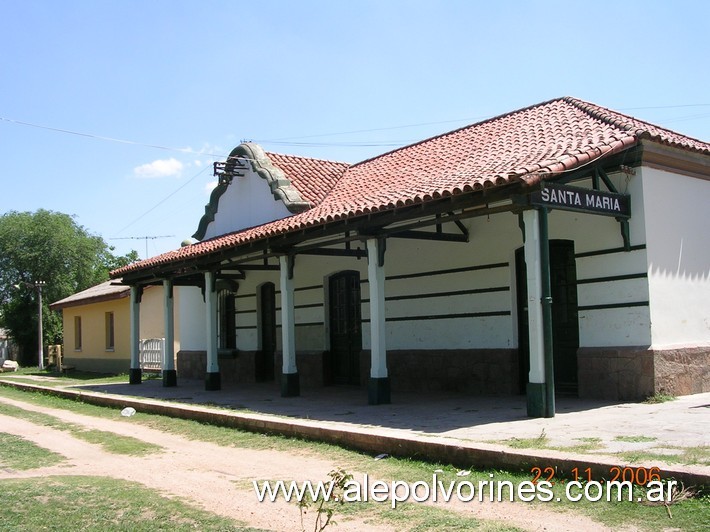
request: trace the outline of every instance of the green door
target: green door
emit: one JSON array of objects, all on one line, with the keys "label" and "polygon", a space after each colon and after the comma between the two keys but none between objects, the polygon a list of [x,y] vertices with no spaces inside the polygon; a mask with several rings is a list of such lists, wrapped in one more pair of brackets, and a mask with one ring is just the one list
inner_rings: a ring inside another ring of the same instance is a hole
[{"label": "green door", "polygon": [[345,271],[332,276],[329,281],[330,352],[330,361],[331,381],[335,384],[360,384],[359,360],[362,346],[360,280],[358,271]]},{"label": "green door", "polygon": [[[574,252],[574,242],[566,240],[551,240],[549,244],[552,305],[553,357],[556,393],[576,395],[578,383],[577,370],[577,352],[579,345],[579,330],[575,257]],[[524,393],[528,381],[529,365],[529,348],[526,275],[525,270],[524,250],[521,248],[516,251],[516,272],[520,365],[520,390]]]},{"label": "green door", "polygon": [[269,381],[274,380],[274,356],[276,349],[276,318],[275,285],[269,282],[261,285],[259,292],[260,300],[261,350],[257,353],[256,362],[256,381]]}]

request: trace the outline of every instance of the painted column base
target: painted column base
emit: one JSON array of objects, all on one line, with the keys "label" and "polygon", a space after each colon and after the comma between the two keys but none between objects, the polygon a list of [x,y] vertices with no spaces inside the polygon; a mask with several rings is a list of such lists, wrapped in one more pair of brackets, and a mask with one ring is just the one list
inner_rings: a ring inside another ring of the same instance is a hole
[{"label": "painted column base", "polygon": [[546,387],[545,383],[534,383],[528,382],[527,387],[527,413],[528,417],[541,418],[546,417]]},{"label": "painted column base", "polygon": [[281,378],[281,397],[293,397],[300,396],[300,380],[298,372],[286,374],[282,373]]},{"label": "painted column base", "polygon": [[370,405],[389,404],[391,403],[390,385],[390,377],[378,378],[374,378],[370,377],[368,383],[368,402]]},{"label": "painted column base", "polygon": [[141,384],[142,380],[142,372],[141,368],[130,368],[129,371],[129,384]]},{"label": "painted column base", "polygon": [[163,387],[173,387],[177,386],[177,375],[176,370],[163,370],[162,374],[163,380]]},{"label": "painted column base", "polygon": [[212,372],[214,373],[207,372],[205,379],[205,391],[217,391],[221,389],[221,376],[219,372]]}]

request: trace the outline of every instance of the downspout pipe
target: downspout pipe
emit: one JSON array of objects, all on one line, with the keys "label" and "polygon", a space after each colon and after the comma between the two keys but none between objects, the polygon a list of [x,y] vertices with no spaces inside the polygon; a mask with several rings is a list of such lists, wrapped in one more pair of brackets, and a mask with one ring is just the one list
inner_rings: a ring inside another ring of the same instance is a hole
[{"label": "downspout pipe", "polygon": [[544,417],[551,418],[555,416],[555,398],[554,375],[553,344],[552,309],[549,248],[548,213],[547,209],[539,208],[539,220],[541,275],[541,295],[545,375],[545,392],[546,396]]}]

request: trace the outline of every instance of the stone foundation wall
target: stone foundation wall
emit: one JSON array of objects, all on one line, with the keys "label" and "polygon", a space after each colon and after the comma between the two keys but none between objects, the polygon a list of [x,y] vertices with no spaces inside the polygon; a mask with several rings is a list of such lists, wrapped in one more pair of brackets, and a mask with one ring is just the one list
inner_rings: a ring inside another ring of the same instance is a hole
[{"label": "stone foundation wall", "polygon": [[[393,391],[442,391],[459,392],[482,395],[508,395],[518,393],[518,354],[516,349],[483,349],[479,350],[449,350],[439,351],[421,350],[388,352],[388,370]],[[255,382],[255,360],[257,353],[252,351],[239,351],[235,357],[220,357],[219,362],[222,383],[226,385]],[[324,387],[323,352],[298,352],[297,365],[302,389]],[[205,351],[179,351],[177,357],[178,378],[205,379],[206,355]],[[366,388],[370,372],[370,351],[362,351],[360,358],[360,385]],[[275,379],[279,380],[282,364],[281,352],[277,352],[275,358]]]},{"label": "stone foundation wall", "polygon": [[597,348],[579,348],[578,356],[579,397],[586,398],[621,400],[642,400],[656,393],[665,393],[673,395],[685,395],[710,391],[710,347],[693,347],[662,350],[645,347],[601,347]]},{"label": "stone foundation wall", "polygon": [[178,378],[197,379],[204,380],[206,373],[206,351],[188,351],[180,350],[177,354],[177,358],[176,367]]},{"label": "stone foundation wall", "polygon": [[[388,370],[392,391],[438,391],[459,392],[480,395],[511,395],[519,393],[518,349],[476,349],[474,350],[405,350],[388,352]],[[364,372],[365,379],[369,376],[369,365],[370,354],[367,350],[363,355],[366,368]]]},{"label": "stone foundation wall", "polygon": [[[256,382],[256,358],[259,352],[253,351],[239,351],[234,355],[221,355],[218,359],[222,385],[231,385]],[[322,353],[316,352],[298,352],[297,357],[297,366],[299,371],[301,387],[323,387]],[[206,351],[184,351],[180,350],[177,355],[177,367],[178,377],[201,380],[205,378],[206,370]],[[276,352],[274,365],[275,371],[274,379],[278,382],[281,372],[282,362],[281,352]]]},{"label": "stone foundation wall", "polygon": [[[297,352],[296,359],[296,363],[298,371],[301,390],[312,388],[324,387],[323,362],[323,352],[317,351],[311,352]],[[275,354],[275,370],[277,382],[279,381],[282,369],[282,354],[280,351]]]},{"label": "stone foundation wall", "polygon": [[653,392],[660,393],[667,393],[673,395],[685,395],[706,392],[710,392],[710,346],[706,347],[693,347],[676,349],[654,350],[655,387]]},{"label": "stone foundation wall", "polygon": [[640,347],[611,347],[589,348],[579,348],[577,353],[578,375],[578,389],[579,397],[586,398],[616,400],[641,400],[654,394],[654,365],[653,354],[648,348]]}]

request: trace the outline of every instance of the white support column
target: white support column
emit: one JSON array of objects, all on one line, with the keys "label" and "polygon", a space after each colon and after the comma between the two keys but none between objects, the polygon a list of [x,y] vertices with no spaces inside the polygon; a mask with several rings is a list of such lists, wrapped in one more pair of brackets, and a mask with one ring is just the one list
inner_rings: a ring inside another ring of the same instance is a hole
[{"label": "white support column", "polygon": [[140,365],[140,307],[142,288],[138,286],[130,286],[130,357],[129,384],[140,384],[142,380],[142,373]]},{"label": "white support column", "polygon": [[206,318],[206,376],[205,389],[209,391],[221,390],[221,383],[218,360],[217,335],[217,297],[215,289],[215,274],[212,272],[205,272],[205,296]]},{"label": "white support column", "polygon": [[165,343],[164,358],[162,362],[163,386],[168,387],[176,386],[177,382],[174,358],[174,309],[173,284],[171,280],[163,280],[164,302],[164,317]]},{"label": "white support column", "polygon": [[525,239],[524,250],[526,267],[529,341],[530,370],[527,391],[528,415],[532,417],[542,417],[545,410],[545,369],[543,319],[543,311],[541,302],[542,294],[540,234],[539,227],[539,213],[537,209],[530,209],[523,212],[523,217],[525,232]]},{"label": "white support column", "polygon": [[371,360],[370,377],[368,385],[368,399],[370,404],[385,404],[390,403],[390,384],[387,367],[386,334],[385,288],[384,251],[385,240],[369,239],[366,241],[368,256],[368,276],[370,307]]},{"label": "white support column", "polygon": [[296,362],[295,333],[294,293],[293,278],[293,257],[285,256],[279,256],[280,272],[281,314],[282,344],[282,367],[281,396],[286,397],[300,395],[300,385]]}]

